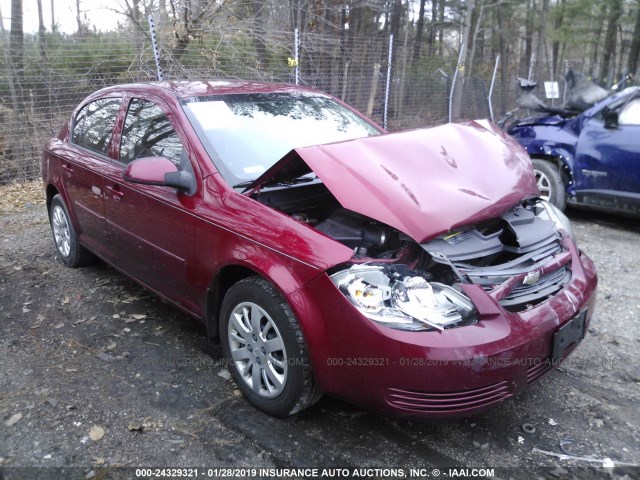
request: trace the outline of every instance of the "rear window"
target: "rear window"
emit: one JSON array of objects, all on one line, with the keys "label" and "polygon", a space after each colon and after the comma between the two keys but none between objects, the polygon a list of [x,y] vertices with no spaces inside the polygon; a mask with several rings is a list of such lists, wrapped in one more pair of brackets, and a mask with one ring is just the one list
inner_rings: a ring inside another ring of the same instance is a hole
[{"label": "rear window", "polygon": [[80,146],[104,155],[108,155],[108,151],[116,119],[121,103],[121,98],[105,98],[93,101],[84,106],[77,114],[74,123],[72,133],[72,142]]}]

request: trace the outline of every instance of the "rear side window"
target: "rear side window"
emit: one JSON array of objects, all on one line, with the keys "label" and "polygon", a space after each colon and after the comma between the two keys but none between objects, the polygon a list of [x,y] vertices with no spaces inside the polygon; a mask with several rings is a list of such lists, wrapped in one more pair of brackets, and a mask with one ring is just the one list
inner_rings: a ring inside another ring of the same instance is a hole
[{"label": "rear side window", "polygon": [[72,142],[78,145],[101,154],[108,155],[109,144],[112,136],[117,114],[120,108],[121,102],[121,98],[106,98],[93,101],[84,106],[76,116],[72,133]]},{"label": "rear side window", "polygon": [[156,156],[164,157],[170,160],[180,168],[183,146],[170,121],[164,112],[159,106],[152,102],[140,99],[132,99],[129,106],[122,134],[120,150],[120,161],[126,164],[136,159],[145,157]]}]

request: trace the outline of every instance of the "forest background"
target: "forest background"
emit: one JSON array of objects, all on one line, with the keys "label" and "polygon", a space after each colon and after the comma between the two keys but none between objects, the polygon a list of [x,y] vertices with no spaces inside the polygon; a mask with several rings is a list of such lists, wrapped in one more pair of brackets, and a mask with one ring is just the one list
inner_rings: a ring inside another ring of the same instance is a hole
[{"label": "forest background", "polygon": [[[80,99],[101,87],[119,83],[187,78],[234,78],[296,83],[311,86],[341,98],[393,131],[468,119],[494,116],[496,120],[515,107],[517,77],[543,82],[558,81],[560,98],[546,100],[557,105],[563,102],[564,76],[569,68],[582,72],[606,89],[627,74],[637,75],[640,53],[640,0],[113,0],[100,11],[91,0],[2,0],[0,14],[0,184],[38,178],[40,152],[45,139],[56,134]],[[37,30],[25,27],[34,16],[38,15]],[[114,21],[106,28],[97,16],[107,16]],[[544,87],[535,92],[544,99]]]}]

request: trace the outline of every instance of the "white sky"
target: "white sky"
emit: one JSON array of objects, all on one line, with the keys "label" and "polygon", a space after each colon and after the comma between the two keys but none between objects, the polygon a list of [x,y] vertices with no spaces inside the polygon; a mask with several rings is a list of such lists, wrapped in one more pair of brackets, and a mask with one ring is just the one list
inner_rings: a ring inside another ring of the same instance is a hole
[{"label": "white sky", "polygon": [[[83,22],[89,25],[90,30],[94,27],[101,31],[114,30],[118,23],[124,21],[124,15],[113,12],[113,9],[124,11],[122,7],[122,0],[80,0],[80,8]],[[76,0],[53,0],[54,5],[55,21],[58,26],[58,30],[69,34],[77,31],[76,10]],[[23,15],[24,33],[38,32],[38,13],[36,0],[23,0]],[[11,0],[0,0],[0,6],[5,29],[10,31],[11,5]],[[46,30],[51,31],[51,0],[42,0],[43,14],[43,19]],[[412,16],[417,16],[417,1],[413,6]]]},{"label": "white sky", "polygon": [[[94,25],[99,31],[114,29],[119,21],[123,21],[124,17],[110,10],[110,8],[121,10],[119,0],[80,0],[80,8],[83,21],[92,29]],[[74,33],[77,29],[75,0],[53,0],[54,4],[55,21],[60,31],[67,33]],[[23,21],[25,33],[38,31],[38,13],[36,0],[23,0]],[[11,6],[11,0],[0,0],[0,4],[5,29],[10,30]],[[42,0],[44,23],[47,31],[51,31],[51,0]]]}]

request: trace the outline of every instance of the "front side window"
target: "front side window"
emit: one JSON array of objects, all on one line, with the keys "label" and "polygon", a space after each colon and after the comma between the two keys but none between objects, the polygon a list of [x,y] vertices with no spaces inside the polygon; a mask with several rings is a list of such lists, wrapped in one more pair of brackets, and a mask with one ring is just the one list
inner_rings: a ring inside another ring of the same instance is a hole
[{"label": "front side window", "polygon": [[105,98],[90,102],[80,110],[75,119],[72,132],[72,142],[93,151],[104,155],[108,155],[109,146],[112,136],[117,114],[120,108],[121,102],[121,98]]},{"label": "front side window", "polygon": [[380,134],[380,130],[348,108],[322,93],[289,93],[235,94],[195,97],[183,102],[183,108],[201,141],[224,178],[232,185],[255,179],[294,148],[329,143]]},{"label": "front side window", "polygon": [[162,109],[153,102],[134,98],[130,102],[122,134],[120,149],[120,161],[126,164],[136,159],[145,157],[158,156],[164,157],[172,161],[176,166],[180,167],[183,146],[173,126]]}]

